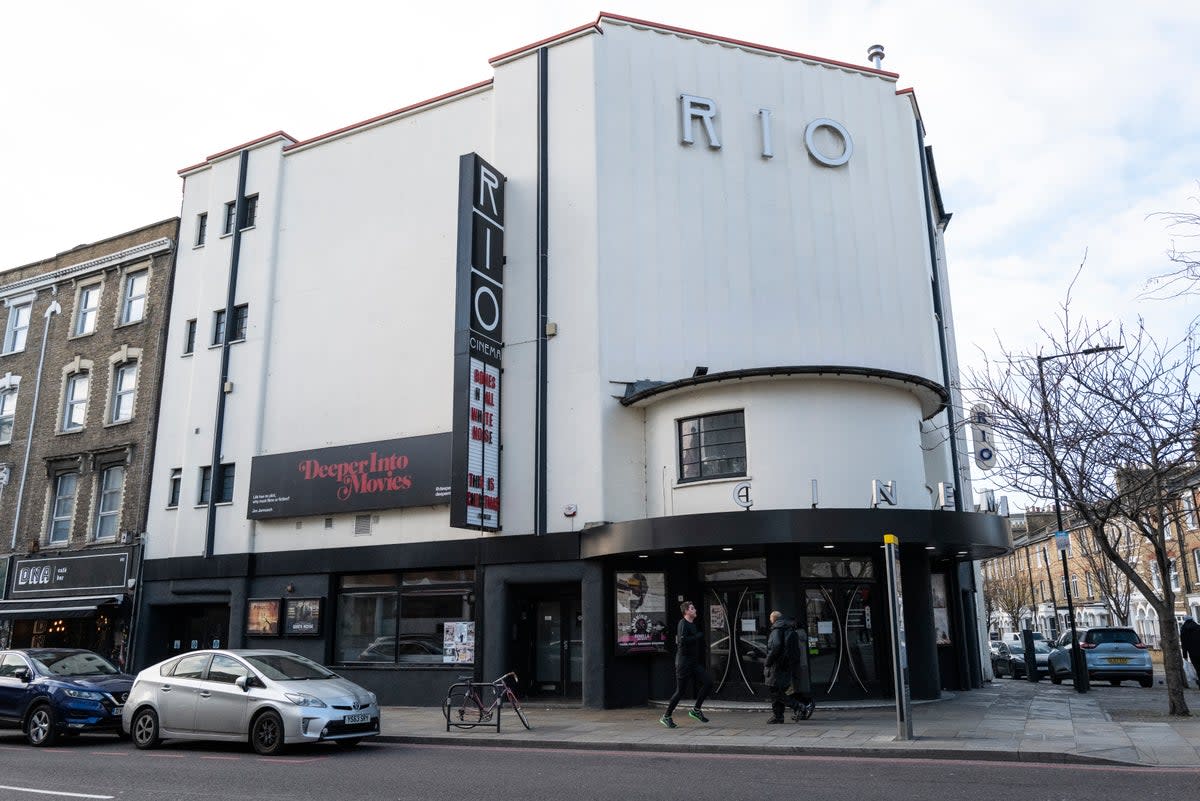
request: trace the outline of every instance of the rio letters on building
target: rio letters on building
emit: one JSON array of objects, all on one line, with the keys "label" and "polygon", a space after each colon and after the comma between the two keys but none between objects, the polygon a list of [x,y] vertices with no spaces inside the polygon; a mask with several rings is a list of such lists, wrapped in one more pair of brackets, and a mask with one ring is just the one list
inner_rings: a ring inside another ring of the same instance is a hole
[{"label": "rio letters on building", "polygon": [[495,531],[500,529],[500,411],[499,407],[503,337],[502,329],[504,246],[504,176],[475,153],[460,157],[454,384],[454,412],[451,526]]}]

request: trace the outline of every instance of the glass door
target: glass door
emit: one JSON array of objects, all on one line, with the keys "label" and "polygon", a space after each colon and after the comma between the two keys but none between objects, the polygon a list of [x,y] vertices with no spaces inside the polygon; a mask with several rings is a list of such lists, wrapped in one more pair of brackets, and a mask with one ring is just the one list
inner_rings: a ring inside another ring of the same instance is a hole
[{"label": "glass door", "polygon": [[[582,610],[581,599],[577,594],[563,595],[555,593],[518,600],[514,632],[515,658],[514,667],[521,677],[522,691],[532,696],[579,697],[582,692]],[[522,652],[528,655],[522,660]]]},{"label": "glass door", "polygon": [[698,621],[705,631],[708,646],[707,667],[714,684],[713,696],[728,700],[748,700],[763,696],[762,683],[769,625],[765,586],[748,584],[708,586],[704,594],[705,604],[697,610],[704,620]]},{"label": "glass door", "polygon": [[806,616],[804,623],[807,630],[810,674],[814,696],[818,698],[837,699],[859,698],[880,693],[874,625],[879,620],[878,613],[873,607],[873,584],[823,584],[805,588]]}]

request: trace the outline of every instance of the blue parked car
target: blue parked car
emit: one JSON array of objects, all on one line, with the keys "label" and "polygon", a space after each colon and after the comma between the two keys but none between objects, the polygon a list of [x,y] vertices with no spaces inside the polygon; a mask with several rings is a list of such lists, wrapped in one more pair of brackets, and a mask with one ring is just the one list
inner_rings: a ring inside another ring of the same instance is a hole
[{"label": "blue parked car", "polygon": [[97,654],[83,649],[38,648],[0,651],[0,726],[21,728],[31,746],[49,746],[61,735],[88,732],[107,732],[121,736],[121,713],[134,679]]},{"label": "blue parked car", "polygon": [[[1112,686],[1117,686],[1124,680],[1135,680],[1144,688],[1153,686],[1153,666],[1150,652],[1134,628],[1125,627],[1096,627],[1076,631],[1091,680],[1108,680]],[[1050,656],[1050,678],[1056,685],[1073,676],[1070,659],[1070,635],[1060,638],[1060,643]]]}]

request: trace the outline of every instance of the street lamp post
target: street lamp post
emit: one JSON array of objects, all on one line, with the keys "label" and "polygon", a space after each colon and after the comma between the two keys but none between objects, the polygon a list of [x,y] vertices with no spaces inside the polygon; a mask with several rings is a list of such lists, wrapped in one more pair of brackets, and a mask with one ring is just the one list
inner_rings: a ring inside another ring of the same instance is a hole
[{"label": "street lamp post", "polygon": [[[1115,346],[1097,346],[1074,352],[1060,353],[1036,357],[1043,416],[1047,439],[1046,445],[1050,461],[1051,480],[1058,533],[1056,536],[1068,536],[1065,531],[1057,482],[1057,475],[1054,465],[1053,431],[1051,425],[1049,411],[1049,401],[1045,387],[1043,363],[1054,359],[1122,350],[1122,345]],[[1086,666],[1082,652],[1079,646],[1066,549],[1062,547],[1060,551],[1063,572],[1064,590],[1066,596],[1068,620],[1071,634],[1071,661],[1074,688],[1080,693],[1086,693],[1090,687]]]}]

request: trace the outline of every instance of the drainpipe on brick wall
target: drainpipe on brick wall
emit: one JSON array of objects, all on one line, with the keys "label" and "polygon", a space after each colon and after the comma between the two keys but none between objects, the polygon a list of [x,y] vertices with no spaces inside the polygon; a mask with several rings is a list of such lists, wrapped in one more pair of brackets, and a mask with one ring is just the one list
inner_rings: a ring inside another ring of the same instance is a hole
[{"label": "drainpipe on brick wall", "polygon": [[[11,551],[15,553],[25,486],[38,407],[38,401],[51,319],[55,315],[61,313],[61,307],[56,300],[52,300],[44,314],[45,321],[37,371],[35,378],[33,397],[24,455],[18,487],[18,492],[14,514],[14,521],[11,542]],[[57,295],[57,286],[52,286],[51,291],[52,295]]]}]

